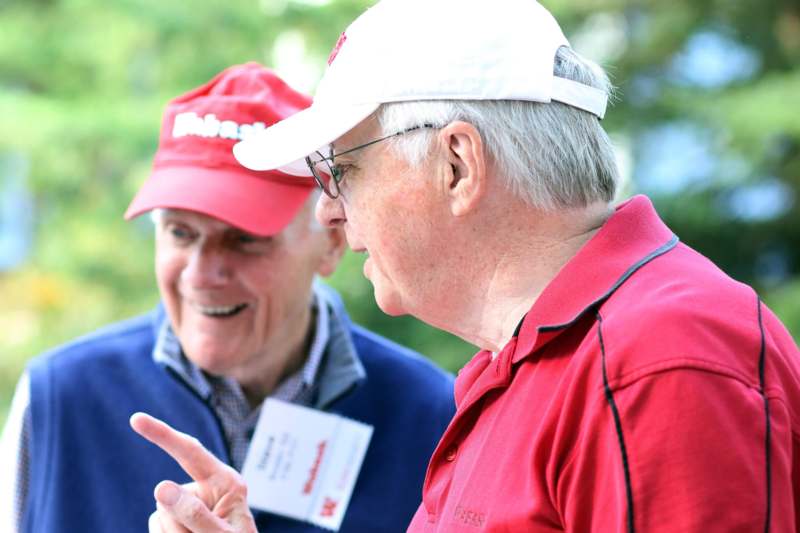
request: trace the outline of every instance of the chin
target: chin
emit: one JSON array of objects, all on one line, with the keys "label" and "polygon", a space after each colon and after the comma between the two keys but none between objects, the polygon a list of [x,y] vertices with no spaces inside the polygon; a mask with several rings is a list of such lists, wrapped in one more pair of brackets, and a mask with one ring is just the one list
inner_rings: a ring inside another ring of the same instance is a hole
[{"label": "chin", "polygon": [[186,353],[187,358],[204,371],[215,376],[225,376],[230,369],[230,362],[231,358],[217,353],[213,354],[208,354],[196,352],[192,354]]},{"label": "chin", "polygon": [[389,292],[387,295],[376,287],[374,290],[374,296],[377,304],[381,311],[390,316],[400,316],[408,314],[403,305],[402,304],[402,300],[398,294],[394,292]]},{"label": "chin", "polygon": [[409,314],[404,310],[398,307],[388,307],[382,306],[379,302],[378,304],[379,308],[386,314],[390,316],[397,317]]}]

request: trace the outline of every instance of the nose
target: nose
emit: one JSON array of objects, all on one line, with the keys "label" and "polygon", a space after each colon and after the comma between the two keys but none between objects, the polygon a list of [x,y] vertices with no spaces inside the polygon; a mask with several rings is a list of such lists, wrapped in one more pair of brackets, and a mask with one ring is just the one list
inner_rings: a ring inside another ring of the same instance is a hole
[{"label": "nose", "polygon": [[323,193],[320,195],[316,205],[315,214],[319,223],[326,227],[335,227],[343,225],[347,221],[341,199],[339,198],[334,199]]},{"label": "nose", "polygon": [[229,281],[231,272],[224,253],[207,245],[202,245],[194,248],[189,255],[185,267],[182,272],[183,281],[192,287],[202,289],[219,287],[225,284]]}]

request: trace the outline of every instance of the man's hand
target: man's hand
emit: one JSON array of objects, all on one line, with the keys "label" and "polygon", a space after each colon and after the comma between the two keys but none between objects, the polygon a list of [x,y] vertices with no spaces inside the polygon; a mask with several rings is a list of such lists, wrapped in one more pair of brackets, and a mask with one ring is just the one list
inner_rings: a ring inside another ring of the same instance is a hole
[{"label": "man's hand", "polygon": [[179,485],[171,481],[163,481],[156,486],[154,493],[158,508],[151,516],[149,522],[149,533],[193,532],[198,533],[256,533],[254,521],[247,504],[247,488],[241,475],[232,468],[220,461],[203,447],[196,438],[175,430],[165,423],[144,413],[135,413],[130,420],[131,427],[143,437],[161,448],[178,462],[195,482]]}]

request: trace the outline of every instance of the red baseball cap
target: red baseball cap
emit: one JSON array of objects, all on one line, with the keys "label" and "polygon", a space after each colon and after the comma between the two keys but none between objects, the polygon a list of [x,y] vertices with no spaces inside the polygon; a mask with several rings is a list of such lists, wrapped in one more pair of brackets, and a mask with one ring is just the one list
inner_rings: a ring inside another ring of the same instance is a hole
[{"label": "red baseball cap", "polygon": [[300,178],[277,171],[254,171],[241,166],[234,158],[232,148],[234,144],[309,106],[312,98],[291,88],[271,70],[253,62],[227,68],[206,84],[172,100],[166,108],[157,152],[154,159],[152,173],[133,199],[125,214],[127,220],[156,208],[169,208],[190,210],[213,217],[250,233],[264,236],[277,234],[293,219],[315,187],[312,178]]}]

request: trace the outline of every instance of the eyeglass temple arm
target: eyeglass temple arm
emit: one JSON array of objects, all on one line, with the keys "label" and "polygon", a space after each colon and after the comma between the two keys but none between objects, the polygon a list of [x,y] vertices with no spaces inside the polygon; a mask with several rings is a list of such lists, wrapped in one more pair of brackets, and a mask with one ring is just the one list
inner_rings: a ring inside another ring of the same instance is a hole
[{"label": "eyeglass temple arm", "polygon": [[332,155],[328,157],[323,157],[323,160],[333,162],[335,157],[347,154],[352,152],[372,145],[387,139],[405,134],[417,130],[425,128],[435,128],[438,126],[428,123],[414,126],[385,136],[366,143],[344,151]]}]

